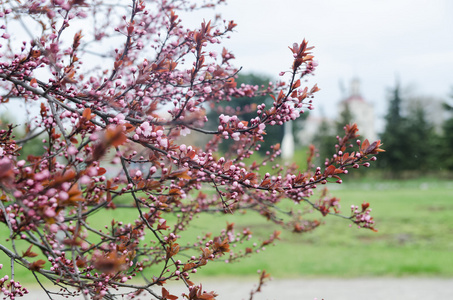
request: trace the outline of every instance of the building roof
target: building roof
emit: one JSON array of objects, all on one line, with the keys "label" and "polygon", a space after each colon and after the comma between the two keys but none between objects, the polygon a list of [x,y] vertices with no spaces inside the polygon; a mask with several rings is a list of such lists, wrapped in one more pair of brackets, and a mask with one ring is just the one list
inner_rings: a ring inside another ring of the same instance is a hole
[{"label": "building roof", "polygon": [[347,102],[347,103],[359,101],[362,102],[366,102],[364,98],[360,95],[352,95],[347,98],[341,101],[343,102]]},{"label": "building roof", "polygon": [[351,82],[350,88],[350,92],[349,96],[345,99],[341,101],[347,103],[360,101],[361,102],[366,102],[364,98],[362,96],[360,90],[360,82],[358,78],[354,78]]}]

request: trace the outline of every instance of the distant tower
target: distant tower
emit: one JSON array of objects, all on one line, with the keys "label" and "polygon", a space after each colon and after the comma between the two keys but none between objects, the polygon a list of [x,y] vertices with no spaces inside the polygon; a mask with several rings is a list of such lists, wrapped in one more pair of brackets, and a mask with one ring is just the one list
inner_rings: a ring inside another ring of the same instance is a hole
[{"label": "distant tower", "polygon": [[351,96],[361,97],[360,92],[360,83],[359,79],[355,78],[351,81],[350,93],[350,97]]},{"label": "distant tower", "polygon": [[284,123],[284,133],[281,146],[281,155],[284,160],[289,160],[293,158],[295,149],[293,132],[292,131],[292,121],[287,121],[289,122]]},{"label": "distant tower", "polygon": [[357,123],[359,130],[358,134],[362,140],[367,139],[370,141],[375,141],[377,137],[374,124],[375,120],[374,110],[373,105],[365,101],[361,94],[360,87],[360,83],[359,79],[355,78],[351,81],[350,92],[349,96],[341,101],[338,105],[338,112],[339,116],[345,109],[347,105],[352,115],[352,122]]}]

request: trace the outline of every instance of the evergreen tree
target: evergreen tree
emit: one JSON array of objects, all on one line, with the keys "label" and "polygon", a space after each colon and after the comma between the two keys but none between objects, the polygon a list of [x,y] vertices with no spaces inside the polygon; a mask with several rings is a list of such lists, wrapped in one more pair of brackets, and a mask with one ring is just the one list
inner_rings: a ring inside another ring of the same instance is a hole
[{"label": "evergreen tree", "polygon": [[379,158],[378,165],[383,168],[397,173],[407,168],[407,158],[408,154],[407,150],[411,147],[407,132],[407,120],[402,116],[401,109],[402,100],[400,87],[398,83],[391,92],[388,111],[385,117],[386,123],[384,131],[381,135],[381,139],[386,146],[386,152]]},{"label": "evergreen tree", "polygon": [[439,149],[436,145],[438,142],[438,137],[434,130],[434,126],[427,119],[425,110],[418,102],[413,109],[409,111],[409,114],[407,120],[407,139],[409,140],[410,148],[409,152],[411,155],[412,159],[406,161],[407,165],[405,168],[411,170],[415,170],[426,171],[431,170],[438,165]]},{"label": "evergreen tree", "polygon": [[[324,116],[320,125],[313,139],[313,143],[318,151],[319,156],[318,157],[316,163],[319,164],[323,163],[326,158],[331,158],[336,151],[334,145],[336,145],[338,141],[337,142],[336,136],[332,133],[331,126]],[[344,136],[344,130],[343,133]]]},{"label": "evergreen tree", "polygon": [[[442,124],[443,134],[441,140],[441,145],[440,162],[441,166],[442,166],[449,170],[453,170],[453,156],[451,155],[453,147],[453,101],[450,101],[450,103],[444,102],[444,108],[451,113],[449,118]],[[452,92],[449,98],[453,99],[453,87]]]},{"label": "evergreen tree", "polygon": [[[220,114],[231,115],[237,115],[242,121],[249,121],[257,116],[256,109],[256,105],[264,103],[268,105],[272,105],[273,99],[268,96],[263,94],[262,96],[255,96],[252,98],[246,95],[242,97],[232,98],[229,102],[223,101],[218,103],[214,106],[212,106],[208,114],[208,119],[218,125],[218,118]],[[266,126],[266,137],[262,143],[259,152],[265,154],[269,150],[271,146],[282,142],[284,130],[283,126],[276,125],[272,126]],[[271,80],[266,76],[254,74],[244,74],[240,73],[236,80],[237,86],[250,85],[262,90],[265,90]],[[297,136],[296,131],[300,129],[308,114],[306,113],[301,115],[293,125],[293,132],[295,139]],[[220,145],[220,150],[223,152],[228,152],[233,143],[233,140],[224,140]]]},{"label": "evergreen tree", "polygon": [[341,136],[344,134],[344,128],[346,124],[350,124],[353,123],[353,117],[352,113],[350,109],[350,106],[348,102],[344,102],[344,108],[341,112],[339,118],[336,122],[336,135]]},{"label": "evergreen tree", "polygon": [[[350,109],[348,103],[345,103],[344,109],[340,112],[339,119],[333,124],[329,124],[324,116],[321,123],[319,129],[313,139],[313,143],[318,150],[319,154],[319,159],[323,160],[327,158],[331,158],[336,152],[334,145],[338,144],[337,136],[344,136],[344,128],[346,124],[351,124],[353,117]],[[324,161],[318,161],[319,163]]]},{"label": "evergreen tree", "polygon": [[401,90],[398,84],[392,91],[388,111],[385,118],[386,122],[385,130],[381,136],[383,142],[386,146],[386,153],[380,157],[378,165],[383,168],[392,172],[392,175],[398,176],[401,171],[426,171],[431,170],[438,165],[438,137],[435,133],[433,124],[429,122],[426,116],[426,112],[421,103],[415,102],[409,103],[407,113],[403,115],[401,109],[402,103]]}]

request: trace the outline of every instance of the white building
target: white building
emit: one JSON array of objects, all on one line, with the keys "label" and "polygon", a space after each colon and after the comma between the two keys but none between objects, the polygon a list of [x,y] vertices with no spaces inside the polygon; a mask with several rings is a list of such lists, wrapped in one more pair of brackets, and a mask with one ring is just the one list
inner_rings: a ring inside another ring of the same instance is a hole
[{"label": "white building", "polygon": [[360,90],[360,82],[357,78],[352,80],[350,89],[350,93],[347,98],[342,100],[338,105],[338,121],[342,112],[348,107],[351,114],[352,118],[351,122],[357,124],[359,129],[360,139],[367,139],[371,142],[376,140],[377,136],[375,128],[375,118],[374,109],[373,105],[365,100],[362,96]]},{"label": "white building", "polygon": [[373,105],[365,100],[362,96],[360,90],[360,83],[358,79],[352,80],[350,89],[349,96],[338,103],[337,108],[337,115],[336,120],[322,116],[317,116],[311,113],[304,122],[302,129],[298,134],[298,139],[302,145],[308,145],[312,143],[314,138],[319,131],[319,129],[323,122],[326,123],[330,130],[329,134],[335,134],[335,124],[341,119],[341,115],[347,106],[352,116],[351,123],[357,123],[359,130],[360,139],[367,139],[371,142],[377,140],[377,135],[375,127],[375,117]]},{"label": "white building", "polygon": [[323,116],[317,116],[312,113],[310,113],[306,120],[303,123],[302,129],[298,131],[298,140],[302,146],[307,146],[312,144],[314,139],[319,132],[320,127],[321,127],[324,121],[330,129],[329,134],[334,134],[334,128],[335,124],[334,120],[328,118]]}]

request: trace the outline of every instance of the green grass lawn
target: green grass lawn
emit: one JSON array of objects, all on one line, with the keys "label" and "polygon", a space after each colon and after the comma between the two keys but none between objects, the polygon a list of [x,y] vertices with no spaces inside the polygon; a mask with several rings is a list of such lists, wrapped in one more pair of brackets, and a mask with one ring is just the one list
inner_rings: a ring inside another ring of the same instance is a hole
[{"label": "green grass lawn", "polygon": [[[312,276],[347,277],[372,276],[453,276],[453,183],[433,181],[415,180],[401,183],[389,182],[350,184],[343,184],[340,189],[330,192],[341,199],[343,213],[347,214],[351,204],[360,204],[364,201],[370,202],[377,225],[378,232],[350,227],[347,221],[331,216],[324,218],[325,224],[315,231],[301,235],[287,232],[283,233],[281,242],[276,247],[270,247],[265,251],[249,259],[245,259],[239,264],[226,265],[218,263],[213,266],[207,266],[204,274],[225,274],[229,275],[248,274],[257,269],[265,269],[276,277]],[[259,227],[255,222],[255,218],[248,217],[252,229]]]},{"label": "green grass lawn", "polygon": [[[302,276],[317,277],[402,276],[434,276],[449,277],[453,276],[453,182],[430,179],[420,179],[401,182],[373,181],[369,179],[357,183],[343,184],[331,189],[331,194],[341,198],[342,210],[344,214],[348,214],[351,203],[359,205],[365,201],[371,204],[378,232],[350,227],[348,221],[332,216],[322,218],[325,224],[313,232],[300,235],[289,232],[282,233],[280,242],[264,251],[243,260],[239,263],[227,264],[220,262],[212,262],[202,268],[197,276],[253,276],[257,269],[265,269],[277,278]],[[265,239],[274,229],[257,214],[249,213],[245,215],[210,215],[201,217],[194,221],[190,234],[198,235],[202,232],[216,232],[225,226],[225,221],[234,222],[240,226],[247,227]],[[106,210],[104,215],[98,214],[93,220],[93,226],[98,227],[107,222],[112,216],[116,219],[125,218],[127,222],[133,219],[134,210]],[[0,263],[4,263],[4,268],[0,271],[0,275],[9,274],[8,259],[4,254],[0,254]],[[34,280],[27,277],[27,273],[18,269],[16,278],[23,281]],[[3,242],[7,232],[5,226],[1,223],[0,232]]]}]

